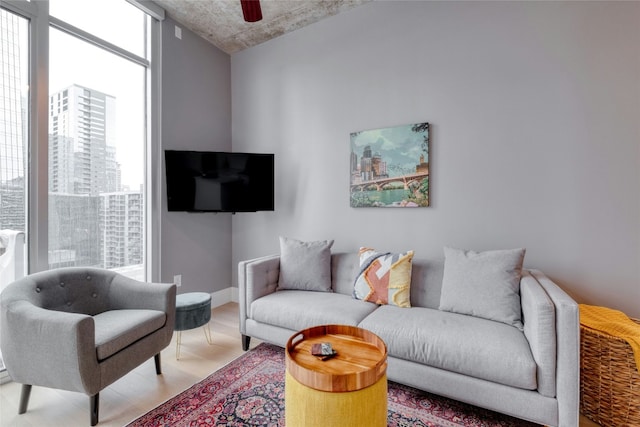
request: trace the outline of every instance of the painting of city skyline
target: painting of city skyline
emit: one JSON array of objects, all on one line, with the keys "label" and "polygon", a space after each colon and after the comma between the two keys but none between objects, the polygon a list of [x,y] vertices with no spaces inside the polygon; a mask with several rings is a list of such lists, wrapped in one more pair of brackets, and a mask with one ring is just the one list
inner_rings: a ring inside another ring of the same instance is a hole
[{"label": "painting of city skyline", "polygon": [[350,159],[350,207],[429,207],[429,123],[425,122],[356,132],[350,133],[351,148]]}]

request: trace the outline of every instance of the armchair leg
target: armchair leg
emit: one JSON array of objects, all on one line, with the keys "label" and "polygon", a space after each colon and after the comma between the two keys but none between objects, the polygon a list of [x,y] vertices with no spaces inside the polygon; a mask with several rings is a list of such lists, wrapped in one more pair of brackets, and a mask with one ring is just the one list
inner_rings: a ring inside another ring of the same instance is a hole
[{"label": "armchair leg", "polygon": [[24,414],[26,411],[28,406],[32,385],[26,384],[22,385],[20,401],[19,405],[18,414]]},{"label": "armchair leg", "polygon": [[251,337],[246,335],[242,335],[242,347],[244,351],[250,350],[249,349]]},{"label": "armchair leg", "polygon": [[162,374],[161,367],[161,357],[160,353],[157,353],[154,357],[156,373],[157,375],[161,375]]},{"label": "armchair leg", "polygon": [[93,396],[90,396],[90,410],[91,426],[95,426],[98,422],[99,408],[99,393],[98,393]]}]

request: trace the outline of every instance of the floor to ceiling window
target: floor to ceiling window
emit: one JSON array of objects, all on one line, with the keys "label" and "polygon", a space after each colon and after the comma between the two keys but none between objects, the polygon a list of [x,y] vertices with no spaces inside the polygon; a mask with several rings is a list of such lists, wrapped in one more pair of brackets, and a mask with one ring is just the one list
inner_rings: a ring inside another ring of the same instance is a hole
[{"label": "floor to ceiling window", "polygon": [[126,2],[93,2],[66,0],[50,0],[51,29],[49,35],[49,81],[48,212],[48,263],[50,268],[66,266],[92,266],[117,270],[129,276],[144,279],[145,249],[145,175],[146,113],[145,108],[147,66],[147,14]]},{"label": "floor to ceiling window", "polygon": [[[117,270],[128,276],[151,281],[159,279],[158,252],[151,238],[158,235],[158,219],[152,213],[152,207],[161,203],[153,195],[158,193],[158,148],[158,129],[154,119],[159,115],[158,68],[160,23],[165,12],[152,2],[132,0],[3,0],[0,4],[0,289],[25,274],[62,266],[93,266]],[[6,378],[0,354],[0,383]]]}]

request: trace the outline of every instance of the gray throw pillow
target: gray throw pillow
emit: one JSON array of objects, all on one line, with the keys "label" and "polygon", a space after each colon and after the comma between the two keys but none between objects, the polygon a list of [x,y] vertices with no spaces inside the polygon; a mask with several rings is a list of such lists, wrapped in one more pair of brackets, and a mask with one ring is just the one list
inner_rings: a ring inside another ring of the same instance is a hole
[{"label": "gray throw pillow", "polygon": [[280,270],[277,290],[301,290],[331,292],[331,247],[334,241],[330,240],[326,241],[304,242],[295,239],[280,237]]},{"label": "gray throw pillow", "polygon": [[501,322],[514,326],[522,330],[520,295],[520,282],[525,249],[498,250],[481,252],[469,251],[444,247],[445,258],[443,280],[439,310],[461,313]]}]

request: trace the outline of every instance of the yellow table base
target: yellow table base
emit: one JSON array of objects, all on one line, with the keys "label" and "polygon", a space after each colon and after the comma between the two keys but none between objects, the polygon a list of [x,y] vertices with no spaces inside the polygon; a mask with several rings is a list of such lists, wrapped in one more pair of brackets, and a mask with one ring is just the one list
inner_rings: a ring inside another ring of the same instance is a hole
[{"label": "yellow table base", "polygon": [[328,392],[312,389],[300,383],[287,372],[285,378],[285,418],[287,427],[387,427],[387,378],[385,373],[374,385],[358,390],[347,392]]}]

